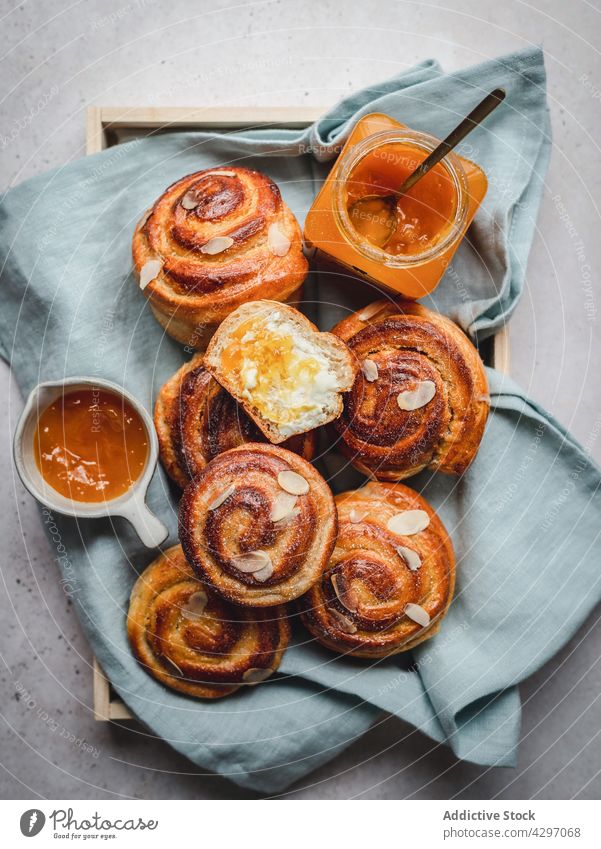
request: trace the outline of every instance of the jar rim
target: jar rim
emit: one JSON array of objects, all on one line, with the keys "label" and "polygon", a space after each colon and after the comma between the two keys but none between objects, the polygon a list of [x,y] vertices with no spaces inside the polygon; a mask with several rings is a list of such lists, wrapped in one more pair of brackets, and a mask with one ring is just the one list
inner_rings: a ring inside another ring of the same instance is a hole
[{"label": "jar rim", "polygon": [[440,144],[440,140],[426,133],[403,128],[383,131],[371,135],[356,144],[344,154],[334,178],[334,190],[332,194],[332,206],[335,218],[344,237],[354,248],[370,259],[392,268],[399,268],[417,265],[438,256],[459,239],[466,219],[468,207],[468,187],[466,174],[459,157],[451,150],[440,163],[447,171],[453,182],[457,199],[454,219],[450,224],[448,233],[440,241],[418,254],[406,255],[392,255],[362,239],[351,223],[344,195],[344,189],[353,170],[363,158],[377,148],[391,143],[408,144],[423,149],[427,155]]}]

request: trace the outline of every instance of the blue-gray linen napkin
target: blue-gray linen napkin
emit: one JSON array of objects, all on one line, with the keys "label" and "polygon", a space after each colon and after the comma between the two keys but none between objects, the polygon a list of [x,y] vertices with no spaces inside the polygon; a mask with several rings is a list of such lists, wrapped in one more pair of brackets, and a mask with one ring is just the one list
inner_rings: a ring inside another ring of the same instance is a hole
[{"label": "blue-gray linen napkin", "polygon": [[[341,658],[316,645],[299,626],[278,674],[263,685],[215,702],[201,702],[165,689],[136,665],[124,632],[129,593],[136,576],[156,555],[143,547],[125,521],[56,519],[67,553],[57,558],[94,651],[118,693],[144,723],[199,766],[219,772],[243,786],[267,793],[279,791],[336,755],[368,729],[386,711],[398,715],[435,740],[448,744],[458,757],[485,765],[513,765],[520,731],[519,682],[550,658],[570,637],[600,598],[599,533],[601,514],[599,471],[567,433],[508,379],[490,371],[493,410],[478,457],[462,480],[425,473],[409,482],[435,506],[452,537],[458,558],[457,594],[438,636],[414,651],[412,666],[399,657],[373,663]],[[507,89],[507,101],[468,139],[462,152],[483,166],[491,182],[487,198],[430,305],[454,317],[475,339],[490,335],[510,316],[521,290],[550,148],[542,52],[533,48],[447,76],[432,60],[344,100],[308,130],[259,129],[233,133],[173,132],[123,144],[28,181],[6,194],[0,207],[1,312],[0,343],[24,394],[41,380],[77,374],[100,375],[127,386],[150,410],[159,387],[189,355],[157,325],[131,274],[130,242],[136,220],[166,186],[187,173],[219,164],[239,164],[268,172],[301,222],[340,145],[359,116],[374,111],[386,112],[411,127],[442,136],[489,90],[500,85]],[[364,283],[347,276],[311,271],[305,308],[324,329],[376,296]],[[170,527],[169,545],[176,541],[177,494],[160,470],[152,482],[148,504]],[[326,465],[336,490],[358,483],[362,477],[343,469],[334,456]]]}]

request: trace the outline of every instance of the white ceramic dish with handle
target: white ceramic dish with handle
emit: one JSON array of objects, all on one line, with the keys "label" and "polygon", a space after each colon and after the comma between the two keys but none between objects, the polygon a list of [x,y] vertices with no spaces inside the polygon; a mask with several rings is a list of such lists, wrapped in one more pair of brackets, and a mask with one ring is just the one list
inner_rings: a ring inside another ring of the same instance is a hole
[{"label": "white ceramic dish with handle", "polygon": [[[14,460],[19,475],[25,487],[38,501],[57,513],[76,518],[97,518],[111,516],[121,516],[129,521],[146,547],[153,548],[163,542],[168,536],[168,529],[149,509],[146,503],[146,493],[156,467],[158,455],[158,442],[151,417],[137,399],[119,385],[96,377],[70,377],[62,380],[40,383],[32,391],[28,397],[16,429],[14,439]],[[65,392],[91,388],[103,389],[126,399],[136,411],[144,424],[148,439],[148,455],[143,472],[127,491],[114,499],[91,503],[75,501],[64,496],[47,483],[42,476],[36,462],[34,450],[34,438],[40,413]]]}]

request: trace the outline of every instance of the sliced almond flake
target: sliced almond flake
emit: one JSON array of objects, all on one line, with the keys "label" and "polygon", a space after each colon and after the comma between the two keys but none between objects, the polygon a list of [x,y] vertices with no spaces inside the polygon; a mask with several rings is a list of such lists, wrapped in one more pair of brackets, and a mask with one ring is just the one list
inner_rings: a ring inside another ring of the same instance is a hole
[{"label": "sliced almond flake", "polygon": [[379,375],[378,365],[371,359],[365,359],[362,364],[361,369],[363,374],[365,378],[368,382],[373,382],[377,380]]},{"label": "sliced almond flake", "polygon": [[424,608],[417,604],[410,603],[405,606],[404,613],[413,621],[423,627],[427,627],[430,623],[430,616]]},{"label": "sliced almond flake", "polygon": [[182,616],[186,619],[193,620],[201,617],[208,603],[208,597],[204,590],[200,590],[195,592],[191,595],[186,603],[182,608]]},{"label": "sliced almond flake", "polygon": [[353,612],[354,608],[350,606],[348,598],[348,593],[343,592],[338,585],[338,577],[335,573],[331,577],[331,582],[337,597],[339,601],[344,607]]},{"label": "sliced almond flake", "polygon": [[200,202],[200,198],[197,191],[194,189],[190,189],[192,190],[187,191],[181,199],[180,203],[183,208],[187,210],[192,210],[196,208]]},{"label": "sliced almond flake", "polygon": [[388,530],[396,534],[403,536],[407,536],[416,534],[427,528],[430,523],[430,517],[426,511],[417,509],[419,510],[407,510],[397,513],[390,518],[387,523]]},{"label": "sliced almond flake", "polygon": [[338,577],[336,574],[332,574],[330,578],[331,583],[337,596],[339,600],[342,600],[340,595],[344,595],[340,589],[338,585]]},{"label": "sliced almond flake", "polygon": [[139,221],[136,228],[141,229],[145,225],[153,211],[153,207],[150,207],[144,212]]},{"label": "sliced almond flake", "polygon": [[274,255],[282,257],[286,255],[290,248],[291,244],[290,240],[281,229],[277,223],[270,224],[268,231],[268,246],[270,250]]},{"label": "sliced almond flake", "polygon": [[397,546],[396,549],[399,554],[407,564],[407,565],[411,571],[417,571],[421,565],[421,558],[417,552],[404,546]]},{"label": "sliced almond flake", "polygon": [[327,608],[328,612],[331,617],[339,628],[346,633],[353,634],[357,632],[357,628],[354,622],[334,608]]},{"label": "sliced almond flake", "polygon": [[362,522],[365,517],[369,514],[369,510],[358,510],[357,508],[353,508],[349,514],[349,519],[351,523],[358,523]]},{"label": "sliced almond flake", "polygon": [[279,473],[277,478],[279,486],[288,493],[295,495],[304,495],[308,493],[310,488],[308,481],[301,475],[291,470],[287,470]]},{"label": "sliced almond flake", "polygon": [[398,405],[401,410],[412,411],[423,407],[433,399],[436,393],[436,387],[434,382],[429,380],[419,381],[414,390],[406,390],[399,393],[397,397],[397,401]]},{"label": "sliced almond flake", "polygon": [[257,550],[233,556],[231,560],[236,569],[244,573],[256,573],[263,570],[269,565],[271,565],[271,560],[269,554],[262,550]]},{"label": "sliced almond flake", "polygon": [[204,176],[219,176],[234,177],[238,176],[236,172],[225,170],[216,170],[208,173]]},{"label": "sliced almond flake", "polygon": [[478,396],[476,399],[479,402],[483,402],[489,405],[491,404],[491,398],[489,394],[483,394]]},{"label": "sliced almond flake", "polygon": [[279,526],[287,525],[292,519],[301,514],[301,511],[299,507],[294,507],[291,511],[278,522]]},{"label": "sliced almond flake", "polygon": [[260,582],[264,582],[268,580],[273,575],[274,569],[272,562],[269,560],[262,569],[253,573],[253,577]]},{"label": "sliced almond flake", "polygon": [[153,259],[147,261],[142,267],[140,271],[139,287],[142,290],[160,274],[164,263],[157,259]]},{"label": "sliced almond flake", "polygon": [[280,492],[276,497],[272,506],[270,517],[273,522],[278,522],[289,516],[294,509],[297,501],[297,496],[286,492]]},{"label": "sliced almond flake", "polygon": [[177,672],[181,677],[184,677],[184,674],[180,667],[167,655],[162,655],[163,659],[167,661]]},{"label": "sliced almond flake", "polygon": [[386,501],[387,495],[387,491],[378,482],[370,481],[362,486],[359,491],[362,498],[366,498],[372,500]]},{"label": "sliced almond flake", "polygon": [[232,484],[223,492],[213,500],[207,509],[210,511],[214,511],[226,501],[228,497],[235,492],[236,487]]},{"label": "sliced almond flake", "polygon": [[235,243],[233,238],[225,236],[217,236],[206,242],[200,249],[203,254],[214,255],[221,253],[230,248]]},{"label": "sliced almond flake", "polygon": [[378,301],[371,304],[366,307],[358,314],[358,318],[362,321],[366,321],[372,318],[386,308],[387,304],[380,301]]},{"label": "sliced almond flake", "polygon": [[270,668],[250,668],[244,672],[242,677],[244,682],[248,685],[251,686],[261,683],[267,679],[273,674],[274,670]]}]

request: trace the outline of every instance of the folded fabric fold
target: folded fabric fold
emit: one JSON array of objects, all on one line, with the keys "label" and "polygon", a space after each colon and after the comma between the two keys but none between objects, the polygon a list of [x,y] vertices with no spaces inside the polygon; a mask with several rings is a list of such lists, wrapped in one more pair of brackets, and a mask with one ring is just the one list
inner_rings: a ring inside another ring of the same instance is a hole
[{"label": "folded fabric fold", "polygon": [[[129,593],[138,573],[153,559],[124,522],[103,520],[80,522],[55,517],[68,553],[58,564],[68,572],[74,601],[93,649],[120,696],[150,729],[203,769],[214,770],[242,785],[268,794],[279,791],[352,744],[385,711],[397,715],[462,758],[484,765],[513,765],[521,726],[518,683],[546,661],[566,642],[600,598],[600,473],[582,448],[510,381],[491,371],[493,410],[479,455],[462,480],[425,473],[410,481],[435,507],[452,536],[458,559],[457,594],[439,635],[414,651],[410,664],[401,657],[370,663],[337,656],[313,643],[299,625],[278,674],[263,685],[216,702],[199,702],[161,687],[136,664],[126,640],[125,621]],[[123,384],[150,408],[157,390],[188,356],[156,323],[131,276],[130,242],[135,221],[168,184],[185,174],[214,165],[234,162],[266,171],[280,186],[285,200],[302,222],[329,162],[355,119],[378,109],[411,126],[442,136],[488,88],[504,85],[508,98],[461,152],[476,159],[489,175],[490,191],[448,273],[430,301],[475,335],[486,336],[504,323],[519,298],[550,146],[542,51],[531,49],[447,76],[432,60],[346,99],[306,131],[266,129],[241,133],[175,133],[124,144],[36,178],[8,192],[0,206],[3,309],[0,314],[0,344],[24,393],[41,380],[76,374],[98,374]],[[377,295],[349,276],[311,272],[307,308],[323,329]],[[176,540],[177,497],[161,471],[152,482],[148,503],[170,528],[169,546]],[[332,481],[339,490],[354,484],[358,477],[337,472]]]}]

